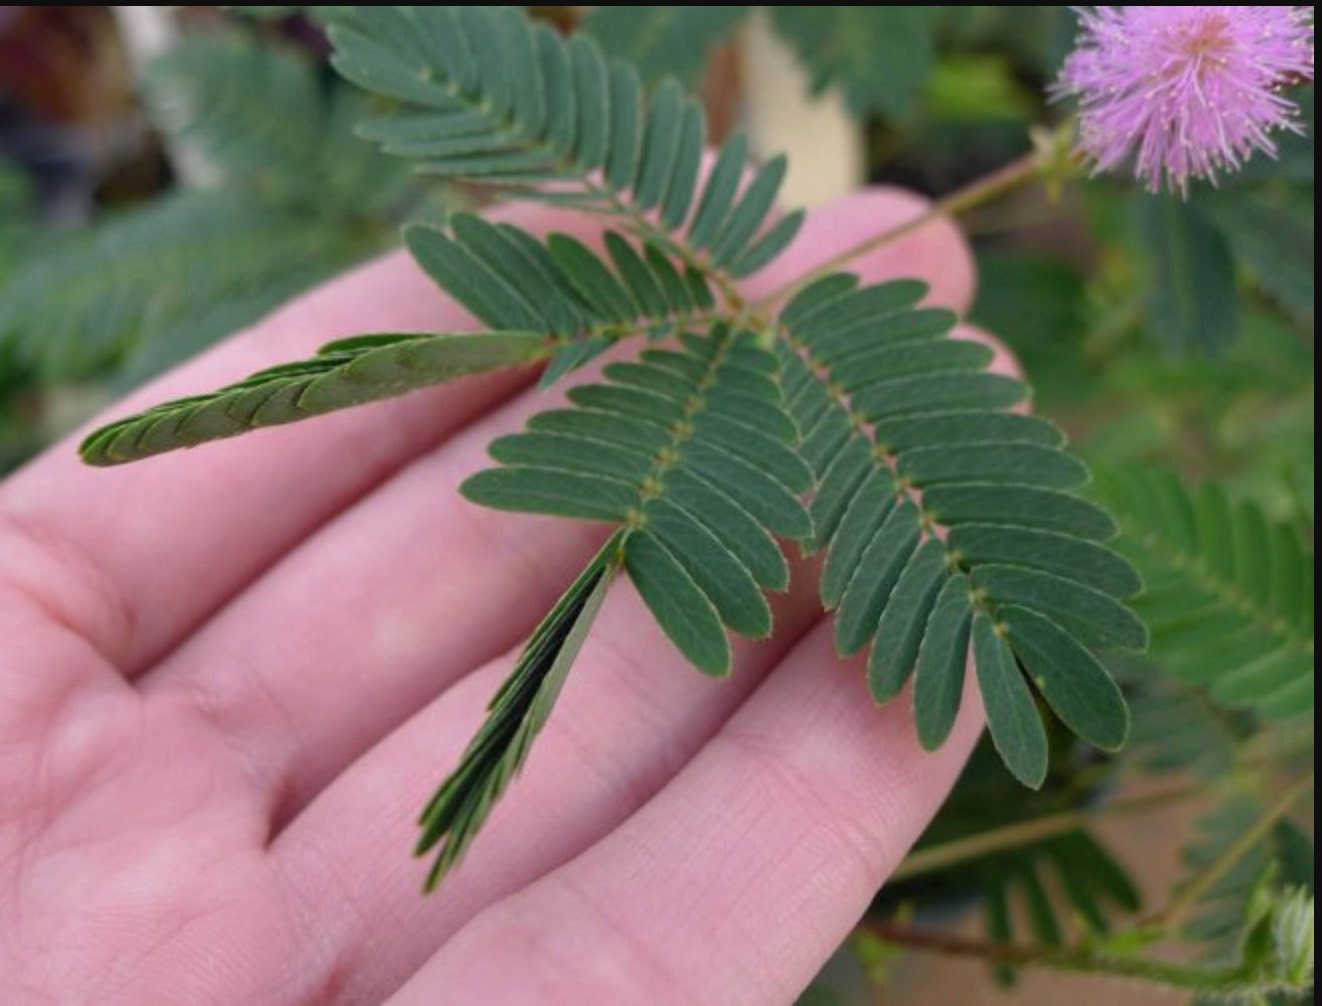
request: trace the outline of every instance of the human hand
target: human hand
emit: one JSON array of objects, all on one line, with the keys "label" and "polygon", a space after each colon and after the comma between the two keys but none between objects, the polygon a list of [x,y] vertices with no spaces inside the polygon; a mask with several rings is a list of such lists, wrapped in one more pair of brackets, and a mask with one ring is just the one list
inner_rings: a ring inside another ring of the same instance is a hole
[{"label": "human hand", "polygon": [[[80,467],[72,442],[53,450],[0,486],[0,1003],[150,1003],[415,1002],[789,1002],[811,979],[938,808],[981,729],[980,707],[970,692],[951,740],[934,755],[919,749],[907,702],[875,708],[859,666],[840,666],[808,574],[776,599],[777,633],[770,641],[737,641],[734,676],[715,682],[688,668],[625,581],[615,586],[526,769],[462,865],[431,898],[419,894],[426,866],[408,858],[416,814],[463,748],[528,632],[605,536],[600,527],[482,510],[457,495],[458,483],[485,464],[484,445],[548,405],[525,372],[487,376],[113,471]],[[212,387],[357,331],[468,330],[471,321],[400,253],[325,286],[133,397],[117,413]],[[918,199],[894,191],[863,193],[812,214],[793,248],[749,286],[762,293],[922,209]],[[918,274],[933,284],[933,302],[966,309],[973,284],[969,253],[951,226],[936,222],[854,264],[866,279]],[[510,214],[526,227],[592,235],[590,220],[525,208]]]}]

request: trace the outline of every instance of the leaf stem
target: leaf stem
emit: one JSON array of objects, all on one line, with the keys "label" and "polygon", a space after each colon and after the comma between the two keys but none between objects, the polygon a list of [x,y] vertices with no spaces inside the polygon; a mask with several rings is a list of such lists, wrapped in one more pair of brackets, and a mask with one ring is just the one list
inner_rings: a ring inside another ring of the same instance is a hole
[{"label": "leaf stem", "polygon": [[1313,778],[1306,778],[1298,781],[1247,830],[1189,882],[1161,909],[1142,920],[1140,926],[1170,928],[1179,925],[1192,908],[1220,881],[1227,875],[1244,856],[1263,840],[1299,799],[1313,788]]},{"label": "leaf stem", "polygon": [[1064,972],[1117,976],[1188,991],[1216,993],[1275,990],[1276,982],[1265,988],[1248,974],[1242,966],[1210,966],[1179,963],[1135,956],[1118,956],[1083,947],[1030,946],[990,942],[946,933],[883,922],[866,921],[859,927],[887,943],[950,956],[973,957],[1008,967],[1036,966]]},{"label": "leaf stem", "polygon": [[908,856],[891,876],[892,881],[907,879],[955,866],[989,854],[1017,848],[1080,828],[1101,817],[1111,817],[1142,813],[1173,803],[1206,795],[1206,787],[1190,784],[1181,784],[1131,798],[1093,807],[1064,811],[1016,823],[922,849]]},{"label": "leaf stem", "polygon": [[858,243],[837,255],[802,277],[772,292],[756,303],[755,308],[760,310],[788,300],[803,289],[825,276],[838,271],[859,257],[907,236],[940,219],[952,217],[998,197],[1038,177],[1041,173],[1042,155],[1034,150],[992,172],[977,179],[934,202],[926,211],[902,223]]}]

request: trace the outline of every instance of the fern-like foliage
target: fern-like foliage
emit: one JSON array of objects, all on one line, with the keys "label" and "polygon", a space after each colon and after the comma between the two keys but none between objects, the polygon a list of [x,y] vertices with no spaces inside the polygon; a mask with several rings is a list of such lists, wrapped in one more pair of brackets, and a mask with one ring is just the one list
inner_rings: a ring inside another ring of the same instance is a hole
[{"label": "fern-like foliage", "polygon": [[795,51],[811,75],[814,91],[838,84],[851,111],[859,117],[879,112],[898,117],[907,113],[935,65],[933,33],[945,8],[914,6],[779,6],[770,8],[773,24]]},{"label": "fern-like foliage", "polygon": [[1223,779],[1233,772],[1244,745],[1258,729],[1256,718],[1244,712],[1219,706],[1204,690],[1161,675],[1153,675],[1146,659],[1138,658],[1132,666],[1117,672],[1118,681],[1134,685],[1128,693],[1132,717],[1131,733],[1124,757],[1144,773],[1161,774],[1181,772],[1203,780]]},{"label": "fern-like foliage", "polygon": [[782,313],[782,357],[790,406],[803,437],[802,452],[819,480],[812,508],[816,547],[828,550],[820,589],[825,606],[836,609],[836,644],[843,655],[871,646],[868,681],[879,702],[894,697],[912,675],[919,736],[926,747],[940,746],[957,716],[970,642],[993,738],[1011,770],[1028,785],[1040,785],[1046,769],[1046,738],[1024,670],[1055,713],[1083,738],[1108,749],[1120,746],[1128,728],[1123,699],[1094,651],[1145,645],[1144,626],[1118,601],[1140,589],[1130,564],[1100,543],[1115,531],[1106,513],[1069,493],[1088,478],[1081,464],[1062,451],[1063,435],[1047,421],[1007,411],[1027,394],[1018,380],[986,372],[992,353],[982,345],[947,338],[956,318],[947,311],[914,307],[925,291],[920,283],[900,281],[860,289],[849,276],[831,276],[804,290]]},{"label": "fern-like foliage", "polygon": [[[987,939],[996,944],[1058,947],[1085,942],[1095,945],[1122,931],[1140,907],[1139,889],[1125,866],[1111,852],[1103,835],[1086,824],[1086,807],[1103,805],[1105,793],[1083,790],[1077,756],[1085,753],[1062,729],[1052,724],[1053,770],[1042,791],[1026,802],[1013,778],[996,771],[998,756],[987,737],[977,745],[941,813],[917,843],[913,863],[936,853],[941,865],[929,862],[914,874],[891,879],[875,897],[867,918],[892,921],[912,905],[918,912],[977,899],[981,905]],[[1073,818],[1074,826],[1065,831],[1035,833],[1033,829],[1054,819]],[[1015,844],[984,844],[987,835],[1020,835]],[[1008,984],[1017,976],[1015,968],[996,968],[997,977]],[[940,850],[966,849],[964,856],[943,858]]]},{"label": "fern-like foliage", "polygon": [[1143,572],[1149,590],[1137,605],[1152,630],[1151,659],[1177,679],[1206,689],[1212,700],[1226,707],[1249,709],[1270,720],[1312,715],[1314,696],[1313,620],[1314,558],[1291,526],[1270,523],[1259,506],[1251,503],[1231,504],[1222,489],[1211,483],[1192,493],[1173,476],[1132,471],[1104,473],[1097,483],[1096,495],[1113,507],[1125,532],[1118,545]]},{"label": "fern-like foliage", "polygon": [[547,340],[536,333],[504,332],[475,335],[431,334],[376,334],[357,336],[328,344],[313,359],[269,368],[215,392],[169,402],[101,428],[85,440],[81,448],[84,462],[107,467],[216,439],[234,436],[257,428],[294,422],[316,415],[393,396],[468,374],[526,363],[547,356],[552,350]]},{"label": "fern-like foliage", "polygon": [[666,633],[700,670],[717,675],[729,672],[730,650],[723,626],[756,638],[771,632],[771,613],[761,589],[784,589],[789,573],[773,535],[804,539],[812,527],[799,498],[810,486],[812,475],[794,449],[796,429],[783,408],[774,357],[751,336],[719,326],[707,335],[685,334],[678,349],[644,350],[638,362],[609,364],[604,371],[609,382],[575,387],[568,395],[577,408],[543,413],[531,421],[527,432],[495,440],[490,451],[505,466],[470,477],[461,490],[470,500],[497,508],[620,523],[627,529],[621,545],[630,578]]},{"label": "fern-like foliage", "polygon": [[20,357],[54,378],[85,377],[121,365],[136,380],[189,356],[221,336],[247,324],[304,289],[381,249],[401,212],[420,198],[406,171],[352,134],[352,125],[365,114],[365,97],[344,86],[326,90],[309,60],[288,49],[231,33],[191,36],[150,69],[141,86],[152,121],[183,160],[202,167],[207,186],[182,189],[142,207],[122,212],[31,261],[0,285],[0,336]]},{"label": "fern-like foliage", "polygon": [[141,346],[145,339],[187,321],[198,327],[180,351],[195,351],[223,331],[207,331],[201,316],[208,306],[236,299],[252,307],[236,324],[244,323],[354,260],[352,245],[323,220],[274,215],[242,195],[226,191],[182,191],[107,224],[63,250],[36,259],[0,289],[0,336],[12,339],[15,350],[55,377],[77,377],[95,372]]},{"label": "fern-like foliage", "polygon": [[[583,35],[566,41],[545,25],[532,26],[516,7],[383,7],[360,10],[353,26],[333,25],[336,69],[368,90],[398,100],[397,109],[362,125],[363,134],[381,143],[387,152],[415,160],[423,172],[516,188],[521,194],[622,216],[633,229],[694,265],[700,261],[738,278],[769,263],[794,237],[803,216],[791,213],[757,239],[783,180],[785,159],[773,159],[740,191],[748,151],[742,135],[727,141],[712,173],[700,185],[700,167],[706,136],[703,109],[672,80],[662,84],[646,103],[637,71],[625,62],[605,58],[596,44]],[[551,182],[562,183],[534,193],[529,187]]]},{"label": "fern-like foliage", "polygon": [[[1183,936],[1201,946],[1203,955],[1210,960],[1237,960],[1248,954],[1265,951],[1270,946],[1248,946],[1256,938],[1261,944],[1263,935],[1252,932],[1279,897],[1281,889],[1301,889],[1311,894],[1314,887],[1314,849],[1312,840],[1290,820],[1283,820],[1229,863],[1212,885],[1200,897],[1193,916],[1184,927]],[[1260,800],[1242,794],[1223,803],[1198,820],[1198,834],[1183,852],[1184,863],[1194,877],[1218,863],[1261,819],[1265,809]]]},{"label": "fern-like foliage", "polygon": [[220,32],[191,36],[149,68],[141,85],[152,123],[190,157],[200,159],[219,185],[243,191],[277,206],[295,207],[345,223],[388,220],[396,204],[417,198],[409,189],[406,172],[352,135],[356,124],[368,113],[369,101],[359,91],[320,79],[316,64],[297,51],[278,44],[261,43],[242,33]]},{"label": "fern-like foliage", "polygon": [[1026,395],[1021,383],[987,372],[988,350],[949,338],[953,314],[919,307],[923,284],[903,281],[862,288],[847,274],[812,282],[778,312],[745,303],[736,281],[770,262],[798,231],[798,213],[767,224],[785,166],[778,158],[747,175],[746,140],[727,141],[702,180],[703,112],[673,82],[660,85],[645,105],[639,75],[580,36],[566,41],[512,7],[353,8],[332,27],[340,70],[391,104],[364,131],[429,172],[504,186],[507,194],[574,204],[610,218],[601,253],[562,234],[539,240],[516,228],[457,213],[442,227],[410,230],[407,244],[423,267],[495,333],[466,335],[373,335],[334,343],[312,360],[274,368],[220,392],[164,405],[96,432],[83,445],[89,462],[112,463],[394,394],[478,369],[548,357],[553,378],[635,334],[636,350],[567,392],[570,405],[541,413],[522,431],[490,445],[498,466],[464,483],[467,498],[494,507],[612,524],[615,535],[534,635],[482,730],[424,815],[423,851],[438,850],[432,882],[457,861],[525,756],[614,571],[626,573],[665,632],[700,670],[719,676],[731,666],[726,629],[756,638],[773,631],[765,591],[785,588],[789,570],[778,537],[827,551],[821,590],[842,654],[870,647],[869,679],[878,700],[889,699],[913,676],[919,733],[929,748],[943,743],[953,724],[971,651],[997,749],[1017,778],[1038,786],[1048,768],[1038,697],[1085,740],[1113,749],[1126,737],[1127,708],[1097,654],[1144,644],[1144,629],[1119,601],[1140,586],[1132,566],[1102,543],[1114,530],[1106,512],[1072,494],[1087,477],[1051,424],[1011,411]]},{"label": "fern-like foliage", "polygon": [[575,658],[600,607],[618,567],[619,535],[611,538],[537,628],[524,649],[513,672],[490,703],[488,719],[465,753],[460,769],[450,776],[423,812],[420,821],[422,832],[415,853],[421,856],[438,849],[426,885],[431,890],[445,871],[463,855],[497,800],[527,757],[533,740],[546,721]]}]

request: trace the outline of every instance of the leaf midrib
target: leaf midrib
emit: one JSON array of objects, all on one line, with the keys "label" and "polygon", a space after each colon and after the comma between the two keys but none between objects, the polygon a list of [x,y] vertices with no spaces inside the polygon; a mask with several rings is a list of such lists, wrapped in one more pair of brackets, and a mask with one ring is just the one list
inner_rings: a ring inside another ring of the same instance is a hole
[{"label": "leaf midrib", "polygon": [[[645,507],[652,499],[665,497],[665,476],[683,461],[682,446],[695,436],[694,419],[706,409],[708,393],[717,372],[725,361],[735,340],[734,335],[727,335],[718,342],[716,350],[704,364],[703,374],[694,384],[694,393],[683,405],[683,418],[671,426],[672,436],[668,448],[654,456],[652,468],[643,480],[637,514],[630,513],[628,525],[632,530],[641,530],[646,527]],[[657,489],[649,494],[647,490],[648,483],[655,483]],[[667,450],[671,456],[666,458]]]},{"label": "leaf midrib", "polygon": [[[717,287],[730,310],[738,310],[744,305],[734,279],[726,270],[714,267],[703,259],[699,253],[672,233],[657,226],[643,213],[623,200],[617,193],[581,176],[574,179],[588,193],[605,202],[616,215],[625,218],[634,232],[644,239],[661,244],[687,265],[704,275]],[[437,81],[450,97],[490,119],[523,153],[547,154],[547,161],[557,173],[574,171],[577,167],[571,159],[552,148],[545,138],[529,136],[522,124],[512,116],[513,107],[504,114],[494,112],[489,99],[474,97],[465,93],[448,74],[443,80]],[[607,58],[605,64],[608,70],[613,62]]]},{"label": "leaf midrib", "polygon": [[1217,575],[1199,558],[1174,548],[1159,533],[1135,528],[1132,520],[1120,517],[1126,535],[1141,543],[1152,555],[1178,574],[1187,576],[1219,602],[1233,611],[1251,620],[1260,631],[1279,642],[1282,647],[1289,647],[1310,659],[1314,653],[1314,640],[1303,637],[1271,609],[1262,607],[1240,589],[1238,585]]},{"label": "leaf midrib", "polygon": [[851,430],[865,438],[872,447],[873,462],[886,465],[895,479],[897,505],[907,499],[917,508],[925,532],[930,534],[935,524],[933,517],[922,505],[922,501],[909,482],[878,448],[867,421],[851,404],[850,398],[837,381],[829,378],[823,379],[820,374],[831,374],[831,367],[814,355],[807,343],[782,326],[782,336],[786,342],[811,370],[815,379],[821,384],[833,405],[843,411],[849,422]]}]

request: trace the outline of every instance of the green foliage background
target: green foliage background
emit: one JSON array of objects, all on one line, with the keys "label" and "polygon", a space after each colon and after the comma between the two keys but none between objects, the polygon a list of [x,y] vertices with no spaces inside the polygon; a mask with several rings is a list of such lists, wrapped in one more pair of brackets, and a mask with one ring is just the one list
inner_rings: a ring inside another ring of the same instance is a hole
[{"label": "green foliage background", "polygon": [[[1097,967],[1176,937],[1233,964],[1259,995],[1277,966],[1258,934],[1296,886],[1312,891],[1311,837],[1290,822],[1301,804],[1273,809],[1284,781],[1311,777],[1313,666],[1313,101],[1311,84],[1299,94],[1308,134],[1284,140],[1278,163],[1260,159],[1218,191],[1199,191],[1187,202],[1141,194],[1124,178],[1069,184],[1060,203],[1018,197],[970,216],[982,276],[973,318],[1012,345],[1035,388],[1035,409],[1067,429],[1078,452],[1100,473],[1086,493],[1111,508],[1122,531],[1117,547],[1141,570],[1148,589],[1135,605],[1152,633],[1149,652],[1107,660],[1133,708],[1133,738],[1124,753],[1103,759],[1051,722],[1036,743],[1053,755],[1041,796],[1026,799],[985,744],[913,860],[920,865],[974,840],[974,851],[939,872],[921,869],[877,898],[875,918],[974,891],[983,901],[991,939],[1091,954]],[[461,196],[352,136],[354,124],[381,107],[300,55],[238,23],[224,34],[190,39],[143,80],[146,108],[162,134],[209,165],[210,179],[102,220],[92,231],[51,243],[25,214],[22,179],[0,174],[0,463],[12,463],[38,444],[33,417],[63,384],[92,382],[117,390],[181,359],[316,282],[392,243],[400,222],[429,218]],[[867,129],[874,176],[940,193],[1028,149],[1030,126],[1065,114],[1042,97],[1072,34],[1067,8],[767,8],[817,89],[838,88]],[[1131,782],[1187,778],[1213,807],[1189,844],[1189,903],[1157,930],[1130,877],[1087,822]],[[633,60],[650,87],[671,74],[692,85],[754,7],[606,7],[586,19],[609,53]],[[638,323],[661,335],[706,309],[710,293],[681,276],[661,308],[643,315],[593,303],[593,338],[572,345],[477,290],[466,303],[507,336],[494,359],[552,358],[552,377],[576,368]],[[688,625],[710,597],[719,617],[685,646],[697,664],[720,668],[721,622],[758,634],[760,592],[694,582],[663,537],[629,569],[640,589],[690,606],[669,616]],[[263,381],[322,382],[329,403],[358,373],[427,358],[426,381],[480,366],[448,346],[387,335],[327,348],[314,367],[268,374]],[[591,565],[529,647],[526,666],[541,690],[502,692],[526,723],[545,715],[585,618],[599,601],[611,572]],[[494,238],[477,219],[459,217],[447,235],[414,230],[413,250],[439,280],[463,283],[465,255],[484,260]],[[491,504],[536,509],[514,475],[532,450],[547,450],[555,421],[494,446],[500,467],[471,491]],[[570,279],[559,303],[566,329],[580,330],[585,309],[572,291],[608,289],[575,249],[561,245],[547,260]],[[606,269],[629,303],[645,282],[667,289],[655,263],[618,252]],[[390,152],[427,157],[387,115],[365,129]],[[1063,823],[1048,836],[1012,842],[1018,828],[1045,820]],[[454,823],[454,801],[427,825],[432,844]],[[927,728],[936,740],[951,714],[935,699]],[[750,272],[793,235],[789,228],[746,263]],[[737,274],[758,221],[726,258]],[[280,96],[279,122],[301,128],[272,130],[271,94]],[[242,8],[249,15],[284,16],[298,8]],[[694,116],[674,88],[675,123]],[[460,834],[441,856],[458,856],[470,836]],[[615,386],[643,377],[616,370]],[[1260,840],[1236,847],[1259,824]]]}]

